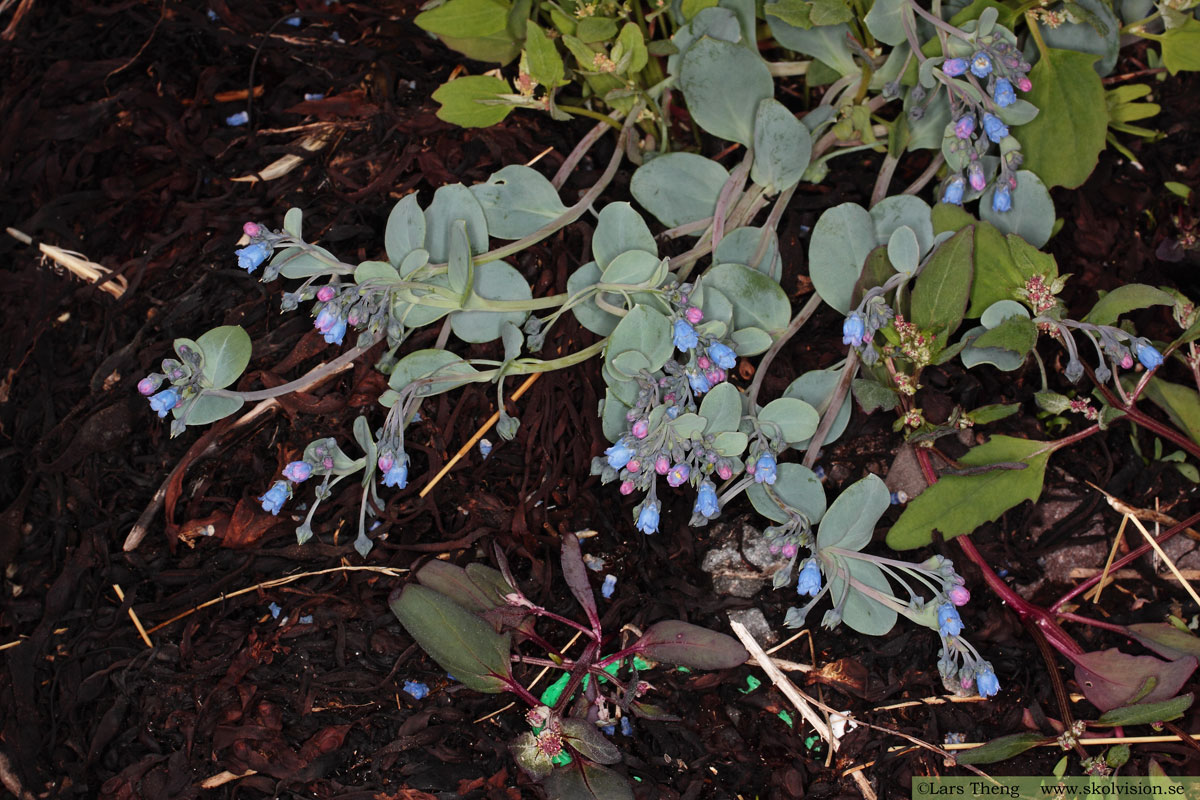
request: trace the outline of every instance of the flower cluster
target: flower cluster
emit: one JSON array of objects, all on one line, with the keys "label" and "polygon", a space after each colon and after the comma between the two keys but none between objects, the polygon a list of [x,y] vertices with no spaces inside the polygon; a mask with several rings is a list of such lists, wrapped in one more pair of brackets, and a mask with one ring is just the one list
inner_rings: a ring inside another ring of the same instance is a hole
[{"label": "flower cluster", "polygon": [[893,311],[884,300],[882,290],[869,292],[863,299],[859,306],[846,317],[843,323],[843,343],[859,350],[863,361],[868,365],[873,365],[879,359],[879,351],[875,346],[873,340],[875,333],[886,327],[895,316]]},{"label": "flower cluster", "polygon": [[[945,131],[942,151],[950,171],[942,187],[940,202],[961,205],[968,187],[978,193],[986,188],[990,180],[983,159],[993,144],[999,145],[1000,155],[999,173],[994,185],[991,209],[999,214],[1012,209],[1012,192],[1017,186],[1016,172],[1022,161],[1019,143],[1009,135],[1009,128],[1003,118],[1003,110],[1017,103],[1016,91],[1027,92],[1033,88],[1028,76],[1030,64],[1023,59],[1014,42],[998,31],[985,36],[972,36],[970,42],[953,41],[950,46],[974,48],[969,57],[948,58],[940,65],[950,99],[951,119]],[[965,75],[964,81],[952,80]]]},{"label": "flower cluster", "polygon": [[250,238],[250,242],[247,246],[235,251],[238,261],[239,268],[245,269],[248,273],[252,273],[270,257],[274,248],[273,242],[276,237],[271,234],[262,226],[254,222],[246,222],[243,226],[243,232]]},{"label": "flower cluster", "polygon": [[[666,362],[659,377],[645,375],[637,379],[640,389],[632,408],[627,412],[628,432],[592,462],[591,473],[600,475],[603,482],[619,481],[621,495],[644,492],[644,499],[635,508],[635,525],[644,535],[657,532],[661,517],[661,504],[657,497],[658,478],[664,477],[668,485],[675,488],[688,484],[697,489],[691,524],[701,524],[720,515],[720,503],[714,478],[724,481],[733,477],[736,462],[715,452],[712,435],[684,436],[670,423],[682,414],[698,410],[698,397],[727,379],[727,371],[736,365],[737,356],[727,344],[697,329],[703,319],[702,309],[688,303],[689,286],[685,284],[666,293],[675,310],[672,322],[672,342],[682,357]],[[763,479],[774,476],[775,464],[772,455],[761,460]]]},{"label": "flower cluster", "polygon": [[[264,495],[258,498],[263,510],[277,516],[284,504],[291,496],[293,492],[293,486],[307,480],[313,473],[314,469],[312,464],[302,460],[289,463],[282,472],[283,480],[276,481]],[[329,466],[332,467],[332,459]]]},{"label": "flower cluster", "polygon": [[[176,348],[181,360],[167,358],[161,362],[162,373],[153,373],[141,379],[137,385],[138,392],[147,398],[153,411],[162,419],[174,411],[176,416],[171,425],[171,437],[180,434],[186,426],[186,415],[191,406],[201,393],[203,376],[203,355],[189,344],[179,343]],[[160,388],[168,382],[167,388]]]}]

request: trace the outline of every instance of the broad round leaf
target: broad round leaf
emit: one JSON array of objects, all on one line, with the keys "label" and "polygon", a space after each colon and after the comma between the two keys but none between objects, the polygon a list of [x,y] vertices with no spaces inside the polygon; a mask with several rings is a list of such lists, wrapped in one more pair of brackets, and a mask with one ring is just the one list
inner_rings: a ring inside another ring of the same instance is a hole
[{"label": "broad round leaf", "polygon": [[410,253],[424,246],[425,234],[425,218],[414,193],[408,195],[396,203],[389,215],[385,228],[384,243],[389,262],[394,266],[399,267]]},{"label": "broad round leaf", "polygon": [[[894,626],[898,617],[898,612],[857,590],[851,582],[845,604],[842,608],[842,621],[852,629],[866,635],[881,636],[889,632]],[[848,570],[850,578],[881,593],[891,595],[893,591],[883,572],[875,563],[852,558],[839,559]],[[845,588],[846,580],[833,570],[828,570],[831,597],[837,602]]]},{"label": "broad round leaf", "polygon": [[887,243],[887,254],[893,268],[898,272],[911,276],[916,270],[920,260],[920,249],[915,231],[907,226],[901,226],[892,232]]},{"label": "broad round leaf", "polygon": [[875,528],[879,520],[890,505],[890,493],[884,481],[872,473],[847,488],[838,496],[822,518],[817,538],[817,548],[837,547],[857,552],[870,543]]},{"label": "broad round leaf", "polygon": [[934,238],[930,206],[921,199],[911,195],[894,195],[884,199],[871,208],[869,213],[875,230],[875,245],[886,245],[896,230],[903,226],[911,228],[916,236],[920,254],[925,254],[933,246]]},{"label": "broad round leaf", "polygon": [[982,197],[980,204],[980,217],[1006,234],[1015,234],[1023,238],[1036,249],[1042,247],[1050,238],[1055,223],[1055,211],[1053,202],[1046,187],[1035,173],[1028,170],[1019,170],[1017,174],[1018,186],[1012,193],[1012,209],[1006,212],[996,212],[991,209],[995,186],[989,187]]},{"label": "broad round leaf", "polygon": [[740,45],[705,36],[688,48],[680,63],[680,82],[690,113],[698,125],[713,136],[751,146],[754,140],[753,125],[759,102],[773,96],[774,83],[766,63],[758,53]]},{"label": "broad round leaf", "polygon": [[430,377],[453,378],[453,380],[440,380],[430,383],[421,394],[438,394],[474,381],[480,374],[477,370],[457,355],[446,350],[434,349],[417,350],[406,356],[397,363],[389,379],[390,388],[399,391],[415,381]]},{"label": "broad round leaf", "polygon": [[196,340],[195,344],[203,355],[205,380],[204,384],[207,388],[222,389],[234,383],[242,374],[249,362],[252,350],[251,340],[245,330],[239,326],[221,326],[205,333]]},{"label": "broad round leaf", "polygon": [[206,425],[229,416],[239,410],[245,402],[239,397],[225,397],[202,394],[194,403],[188,411],[186,424],[195,426]]},{"label": "broad round leaf", "polygon": [[[823,486],[813,471],[799,464],[791,463],[778,464],[776,483],[769,488],[778,499],[806,517],[811,525],[817,525],[826,511],[826,500]],[[748,488],[747,494],[753,506],[759,513],[775,522],[782,523],[788,521],[788,515],[769,494],[764,484],[755,483]]]},{"label": "broad round leaf", "polygon": [[[796,398],[804,401],[823,415],[841,377],[840,370],[815,370],[806,373],[793,381],[783,393],[783,397]],[[842,436],[848,425],[852,412],[852,399],[847,393],[825,438],[825,445],[830,444]],[[790,445],[798,450],[806,450],[811,438],[806,438]]]},{"label": "broad round leaf", "polygon": [[449,260],[449,244],[453,223],[457,220],[465,221],[471,252],[475,254],[486,252],[488,244],[488,228],[484,211],[470,190],[462,184],[449,184],[436,189],[432,203],[425,211],[426,228],[425,247],[429,252],[431,261],[441,264]]},{"label": "broad round leaf", "polygon": [[791,445],[809,440],[818,427],[820,418],[815,408],[803,400],[792,397],[782,397],[768,403],[758,414],[759,422],[765,424],[767,430],[772,430],[771,425],[776,426],[787,443]]},{"label": "broad round leaf", "polygon": [[758,107],[753,130],[754,158],[751,169],[752,180],[772,193],[785,189],[799,182],[810,162],[812,143],[811,135],[806,127],[782,104],[772,98],[768,98],[761,101]]},{"label": "broad round leaf", "polygon": [[815,289],[826,303],[842,314],[849,313],[853,290],[867,258],[876,245],[875,224],[870,214],[856,203],[845,203],[826,210],[821,216],[812,231],[809,247],[809,273]]},{"label": "broad round leaf", "polygon": [[631,179],[630,190],[636,200],[664,225],[670,228],[705,219],[713,215],[719,194],[729,176],[727,170],[716,162],[696,154],[677,152],[659,156],[646,162],[635,171]]},{"label": "broad round leaf", "polygon": [[532,233],[563,215],[567,211],[551,182],[531,167],[520,165],[509,165],[492,174],[486,182],[472,186],[470,190],[484,210],[489,235],[503,239],[519,239]]},{"label": "broad round leaf", "polygon": [[777,282],[762,273],[740,264],[719,264],[709,269],[702,278],[705,289],[715,288],[733,304],[732,330],[748,327],[758,327],[770,333],[782,331],[790,321],[791,307],[786,294]]},{"label": "broad round leaf", "polygon": [[642,217],[626,202],[614,202],[608,204],[600,211],[591,244],[595,262],[601,270],[606,269],[612,260],[623,253],[633,250],[638,250],[646,252],[657,257],[658,252],[657,243]]},{"label": "broad round leaf", "polygon": [[658,370],[672,354],[674,350],[670,323],[665,316],[647,306],[638,304],[618,324],[610,336],[606,350],[606,361],[610,361],[614,356],[629,351],[635,351],[646,357],[648,364],[647,369],[652,372]]},{"label": "broad round leaf", "polygon": [[712,388],[702,399],[698,413],[708,421],[704,433],[709,434],[738,430],[742,414],[742,395],[731,383],[723,382]]},{"label": "broad round leaf", "polygon": [[760,263],[751,263],[758,250],[765,229],[758,227],[739,227],[725,235],[721,240],[713,256],[713,263],[735,263],[744,265],[768,275],[777,282],[782,278],[782,261],[779,251],[778,238],[774,231],[765,232],[769,239]]},{"label": "broad round leaf", "polygon": [[503,261],[493,261],[475,266],[473,291],[462,311],[452,313],[450,317],[451,328],[456,336],[464,341],[475,343],[492,341],[500,337],[505,322],[520,326],[529,313],[522,311],[501,312],[470,310],[485,304],[480,300],[531,300],[532,294],[531,289],[519,271]]},{"label": "broad round leaf", "polygon": [[[600,336],[608,336],[615,328],[620,319],[597,306],[593,297],[589,298],[571,307],[571,311],[582,326],[588,330]],[[593,260],[581,266],[567,278],[567,294],[573,295],[599,282],[601,278],[601,269]],[[617,295],[607,293],[602,296],[613,305],[619,305],[622,299]]]}]

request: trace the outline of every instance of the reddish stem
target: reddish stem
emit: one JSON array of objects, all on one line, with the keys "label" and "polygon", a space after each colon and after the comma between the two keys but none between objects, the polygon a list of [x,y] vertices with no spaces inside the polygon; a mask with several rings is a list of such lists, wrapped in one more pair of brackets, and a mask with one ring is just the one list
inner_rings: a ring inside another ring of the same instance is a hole
[{"label": "reddish stem", "polygon": [[[979,567],[988,586],[1028,624],[1036,626],[1056,650],[1068,657],[1083,652],[1081,647],[1059,626],[1053,615],[1043,608],[1028,602],[1017,594],[995,573],[967,535],[959,535],[955,540],[966,556]],[[939,479],[929,460],[929,453],[926,448],[916,447],[915,452],[923,474],[931,486]]]}]

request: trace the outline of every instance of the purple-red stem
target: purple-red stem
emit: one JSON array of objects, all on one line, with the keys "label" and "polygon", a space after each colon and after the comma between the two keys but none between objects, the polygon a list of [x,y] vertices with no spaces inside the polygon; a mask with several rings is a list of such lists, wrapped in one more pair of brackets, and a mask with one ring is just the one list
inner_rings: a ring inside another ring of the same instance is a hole
[{"label": "purple-red stem", "polygon": [[[955,540],[966,556],[979,567],[986,582],[992,590],[1024,620],[1036,626],[1056,649],[1068,656],[1082,652],[1082,648],[1060,627],[1052,615],[1045,609],[1030,603],[1015,593],[994,571],[975,547],[968,535],[960,535]],[[931,485],[937,482],[938,477],[929,460],[929,450],[918,446],[915,450],[920,467],[927,482]]]}]

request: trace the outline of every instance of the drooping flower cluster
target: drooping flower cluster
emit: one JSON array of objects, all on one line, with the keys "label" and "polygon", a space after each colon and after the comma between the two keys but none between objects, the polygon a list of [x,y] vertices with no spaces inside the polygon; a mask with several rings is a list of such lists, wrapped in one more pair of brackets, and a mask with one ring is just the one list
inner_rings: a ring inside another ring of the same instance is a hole
[{"label": "drooping flower cluster", "polygon": [[[1135,361],[1148,371],[1156,369],[1163,364],[1163,356],[1147,338],[1136,336],[1120,328],[1109,325],[1100,325],[1063,318],[1064,307],[1060,304],[1056,295],[1062,288],[1067,276],[1047,276],[1036,274],[1027,278],[1025,286],[1015,292],[1015,296],[1026,303],[1034,313],[1033,321],[1040,331],[1049,333],[1060,341],[1068,353],[1068,362],[1064,370],[1064,376],[1073,383],[1084,375],[1084,367],[1072,331],[1080,331],[1092,345],[1096,355],[1095,374],[1097,381],[1106,382],[1111,378],[1115,369],[1133,369]],[[1086,408],[1073,409],[1088,416]]]},{"label": "drooping flower cluster", "polygon": [[[176,349],[182,360],[168,358],[161,362],[162,373],[152,373],[139,381],[137,385],[138,392],[147,398],[153,411],[162,419],[171,413],[176,411],[176,416],[171,425],[171,436],[179,435],[186,428],[186,415],[192,404],[199,396],[203,379],[203,356],[187,343],[179,343]],[[160,390],[164,383],[170,384]]]},{"label": "drooping flower cluster", "polygon": [[[639,391],[633,406],[626,414],[629,430],[592,463],[591,473],[600,475],[603,482],[619,481],[621,495],[645,492],[644,500],[634,508],[636,528],[647,535],[657,532],[661,520],[661,504],[657,497],[657,478],[664,477],[668,485],[675,488],[688,484],[697,489],[691,524],[701,524],[720,515],[720,504],[714,479],[727,480],[734,476],[735,461],[716,453],[713,434],[682,435],[671,422],[682,414],[697,411],[700,396],[727,379],[727,371],[736,365],[737,356],[727,344],[703,331],[703,311],[688,301],[690,286],[685,284],[665,293],[673,308],[672,341],[680,357],[666,361],[659,376],[644,375],[638,378]],[[774,461],[769,462],[764,475],[772,474]]]},{"label": "drooping flower cluster", "polygon": [[291,496],[293,492],[293,486],[307,480],[313,473],[313,465],[303,460],[289,463],[282,472],[283,480],[276,481],[263,496],[258,498],[263,510],[277,516],[284,504]]},{"label": "drooping flower cluster", "polygon": [[992,211],[1002,213],[1012,209],[1012,191],[1017,187],[1016,172],[1022,162],[1019,142],[1010,135],[1004,111],[1017,103],[1016,91],[1028,92],[1033,88],[1028,76],[1030,64],[1023,59],[1010,32],[999,27],[984,37],[969,33],[966,40],[955,37],[948,41],[948,49],[971,51],[969,56],[948,58],[940,66],[949,97],[951,116],[944,135],[942,150],[950,173],[942,185],[940,202],[958,205],[962,204],[968,188],[977,193],[984,191],[990,180],[984,159],[994,144],[999,146],[999,173],[995,180],[992,198]]},{"label": "drooping flower cluster", "polygon": [[884,286],[880,291],[871,291],[866,294],[858,307],[847,316],[843,323],[843,343],[859,350],[862,360],[868,365],[873,365],[878,360],[880,353],[873,341],[875,333],[886,327],[892,320],[895,315],[884,299],[883,294],[889,287]]}]

